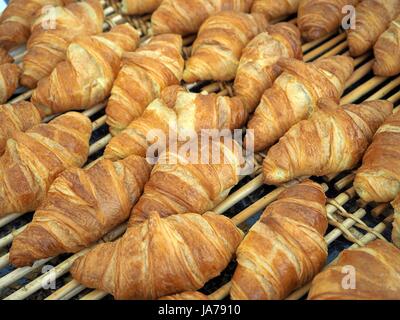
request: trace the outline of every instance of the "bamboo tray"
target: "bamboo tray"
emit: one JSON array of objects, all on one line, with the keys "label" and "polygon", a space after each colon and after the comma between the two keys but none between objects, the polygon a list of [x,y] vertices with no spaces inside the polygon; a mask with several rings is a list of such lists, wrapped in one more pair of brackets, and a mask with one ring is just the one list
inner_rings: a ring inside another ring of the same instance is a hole
[{"label": "bamboo tray", "polygon": [[[68,271],[75,259],[87,252],[90,248],[73,255],[64,254],[58,257],[37,261],[32,267],[14,268],[8,263],[8,250],[14,236],[23,230],[32,217],[32,213],[23,215],[16,213],[0,219],[0,298],[10,300],[35,299],[60,300],[75,299],[88,300],[111,299],[106,293],[86,288],[71,278]],[[344,248],[362,246],[377,238],[389,240],[393,213],[389,204],[374,205],[365,203],[358,198],[352,186],[354,173],[350,171],[336,175],[313,179],[323,186],[329,199],[327,203],[328,220],[330,226],[325,237],[329,247],[328,263],[332,262]],[[232,191],[228,198],[215,208],[215,212],[230,217],[242,230],[247,231],[255,222],[266,206],[275,200],[287,186],[277,187],[263,185],[259,165],[252,174],[246,177]],[[372,54],[369,53],[355,59],[355,72],[347,83],[346,89],[341,100],[341,104],[377,99],[388,99],[396,105],[400,104],[400,76],[389,78],[374,76],[371,71],[373,60]],[[87,166],[100,157],[111,136],[105,123],[105,102],[82,112],[92,119],[93,131],[90,143],[90,155]],[[320,57],[348,53],[345,33],[333,33],[321,39],[303,45],[304,61],[312,61]],[[127,17],[120,14],[118,3],[114,1],[103,4],[106,17],[105,30],[116,24],[128,22],[140,31],[143,41],[151,37],[150,16],[136,17]],[[200,291],[209,295],[213,299],[225,299],[229,294],[231,276],[235,268],[235,264],[233,260],[225,271],[217,278],[210,281]],[[231,83],[215,83],[205,82],[186,86],[193,92],[214,92],[220,95],[232,95]],[[126,225],[122,224],[103,238],[101,242],[113,241],[124,233]],[[287,299],[300,299],[306,296],[309,286],[307,285],[291,294]],[[184,56],[190,55],[190,46],[195,37],[191,36],[184,39]],[[12,98],[11,102],[29,99],[32,91],[26,91]],[[52,289],[43,289],[42,285],[49,280],[55,280],[56,286]],[[258,154],[256,159],[260,165],[264,154]],[[17,63],[21,61],[23,52],[16,56]],[[50,271],[48,266],[55,266]],[[43,121],[50,121],[49,117]]]}]

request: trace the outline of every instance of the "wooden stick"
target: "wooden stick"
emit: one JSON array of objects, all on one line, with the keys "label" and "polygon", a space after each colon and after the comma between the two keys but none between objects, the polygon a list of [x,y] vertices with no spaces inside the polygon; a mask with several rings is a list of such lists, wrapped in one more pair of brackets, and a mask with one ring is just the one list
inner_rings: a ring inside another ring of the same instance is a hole
[{"label": "wooden stick", "polygon": [[382,213],[390,207],[390,204],[388,203],[381,203],[371,210],[371,214],[375,217],[379,217]]},{"label": "wooden stick", "polygon": [[400,85],[400,76],[397,77],[390,82],[368,98],[365,100],[368,101],[375,100],[383,98],[387,94],[398,86]]},{"label": "wooden stick", "polygon": [[9,253],[6,254],[0,257],[0,269],[2,269],[6,267],[9,263]]},{"label": "wooden stick", "polygon": [[107,292],[103,292],[98,290],[94,290],[92,291],[81,298],[80,300],[100,300],[109,294],[105,293]]},{"label": "wooden stick", "polygon": [[321,58],[337,55],[342,51],[346,49],[347,45],[347,43],[346,42],[342,42],[342,43],[321,55],[320,59]]},{"label": "wooden stick", "polygon": [[107,115],[103,115],[103,116],[99,118],[95,121],[92,124],[93,131],[97,130],[98,129],[106,123]]},{"label": "wooden stick", "polygon": [[229,282],[225,284],[217,290],[208,296],[210,300],[221,300],[227,296],[229,295],[231,287],[231,282]]},{"label": "wooden stick", "polygon": [[372,59],[371,61],[369,61],[354,71],[354,72],[351,76],[346,83],[346,89],[353,85],[358,81],[368,74],[371,70],[374,62]]},{"label": "wooden stick", "polygon": [[89,155],[92,155],[105,147],[111,139],[112,138],[111,134],[107,134],[107,135],[100,139],[90,146],[89,153]]},{"label": "wooden stick", "polygon": [[385,77],[379,77],[375,76],[351,92],[341,99],[341,103],[344,104],[352,103],[353,102],[360,98],[365,94],[376,87],[383,83],[387,78]]},{"label": "wooden stick", "polygon": [[15,236],[16,236],[23,231],[26,227],[26,224],[18,229],[13,231],[9,234],[0,239],[0,249],[5,247],[10,244]]},{"label": "wooden stick", "polygon": [[343,188],[352,183],[355,177],[355,173],[354,172],[347,175],[338,181],[334,184],[335,189],[338,191],[342,190]]},{"label": "wooden stick", "polygon": [[[73,279],[62,287],[53,293],[49,296],[44,299],[47,300],[60,300],[72,292],[76,292],[76,293],[76,294],[85,289],[86,288],[77,281]],[[82,288],[83,289],[78,292],[75,291],[77,291],[78,288]]]},{"label": "wooden stick", "polygon": [[317,56],[334,47],[342,41],[346,39],[346,33],[342,33],[328,41],[323,44],[324,45],[319,46],[315,49],[310,51],[306,54],[303,56],[304,61],[310,61],[317,57]]},{"label": "wooden stick", "polygon": [[307,43],[302,46],[303,53],[318,46],[322,43],[323,43],[328,39],[334,35],[336,34],[336,32],[332,32],[327,35],[319,39],[317,39],[313,41]]}]

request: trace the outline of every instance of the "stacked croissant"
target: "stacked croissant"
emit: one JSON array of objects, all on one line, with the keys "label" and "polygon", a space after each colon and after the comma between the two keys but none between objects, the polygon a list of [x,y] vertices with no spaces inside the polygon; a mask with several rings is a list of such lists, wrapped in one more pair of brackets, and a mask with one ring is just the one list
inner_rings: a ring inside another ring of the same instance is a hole
[{"label": "stacked croissant", "polygon": [[[400,203],[400,112],[393,112],[393,104],[382,99],[340,106],[340,100],[354,71],[354,59],[348,55],[326,56],[311,62],[303,62],[302,39],[310,41],[327,36],[349,21],[347,30],[350,55],[357,58],[373,47],[376,60],[373,67],[376,75],[391,76],[400,72],[400,0],[121,0],[121,12],[132,15],[151,14],[152,37],[140,42],[140,33],[128,23],[119,24],[106,31],[105,17],[100,0],[13,0],[0,17],[0,188],[0,218],[15,213],[35,212],[32,221],[13,240],[8,260],[16,267],[28,266],[39,260],[91,248],[73,262],[70,273],[82,285],[110,293],[117,299],[211,299],[198,291],[209,281],[221,274],[232,260],[238,262],[230,284],[230,298],[273,300],[286,298],[297,289],[307,284],[311,286],[308,299],[400,299]],[[332,265],[327,267],[328,247],[324,237],[328,227],[327,200],[323,186],[311,180],[311,176],[333,175],[358,168],[355,175],[354,188],[364,202],[391,202],[394,209],[392,244],[379,239],[362,248],[345,250]],[[239,183],[246,168],[255,161],[246,151],[263,152],[262,174],[264,183],[283,188],[278,198],[268,206],[246,235],[228,218],[215,210]],[[87,165],[92,127],[91,119],[76,110],[86,110],[103,104],[111,138],[101,158]],[[209,81],[232,82],[231,95],[191,91],[187,88]],[[357,287],[349,291],[342,284],[341,272],[348,264],[357,269]],[[8,101],[19,85],[33,90],[30,101]],[[126,222],[127,230],[114,242],[100,243],[106,234]],[[18,66],[10,54],[19,45],[26,45],[26,53]],[[184,36],[197,34],[191,48],[184,49]],[[234,131],[243,128],[247,130],[243,141],[232,138]],[[297,23],[279,21],[296,13]],[[204,134],[210,131],[221,133],[216,140]],[[48,116],[59,115],[52,120],[46,123]]]}]

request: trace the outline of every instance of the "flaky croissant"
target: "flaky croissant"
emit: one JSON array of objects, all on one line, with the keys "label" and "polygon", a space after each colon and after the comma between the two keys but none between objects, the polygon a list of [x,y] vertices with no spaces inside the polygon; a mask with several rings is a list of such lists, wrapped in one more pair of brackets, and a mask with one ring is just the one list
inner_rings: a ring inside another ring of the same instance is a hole
[{"label": "flaky croissant", "polygon": [[181,36],[173,34],[167,34],[153,37],[149,43],[143,46],[134,52],[125,54],[123,58],[123,65],[113,86],[110,98],[106,109],[107,119],[111,132],[115,135],[125,128],[135,119],[141,115],[150,102],[159,97],[161,91],[168,86],[179,84],[182,78],[184,65],[184,61],[181,55],[182,47],[182,40]]},{"label": "flaky croissant", "polygon": [[392,76],[396,75],[400,73],[400,15],[393,21],[392,21],[390,26],[379,38],[374,47],[374,53],[375,61],[373,65],[373,70],[376,75],[381,76]]},{"label": "flaky croissant", "polygon": [[203,294],[198,291],[189,291],[185,292],[173,295],[163,297],[158,300],[210,300],[208,296]]},{"label": "flaky croissant", "polygon": [[202,24],[197,37],[193,44],[191,57],[187,60],[183,77],[185,82],[190,83],[202,80],[227,81],[235,79],[235,77],[242,51],[249,41],[258,34],[266,29],[267,22],[263,15],[257,14],[252,15],[239,12],[228,11],[219,13],[210,17]]},{"label": "flaky croissant", "polygon": [[147,221],[130,227],[122,238],[112,243],[100,244],[87,254],[77,259],[71,269],[72,276],[78,281],[88,287],[97,288],[112,294],[117,299],[156,299],[166,295],[184,291],[200,289],[206,282],[220,274],[226,267],[233,257],[234,253],[242,238],[242,233],[227,217],[210,213],[202,215],[190,213],[172,216],[162,219],[158,214],[153,212]]},{"label": "flaky croissant", "polygon": [[343,16],[347,13],[343,13],[342,9],[346,6],[356,6],[360,0],[301,0],[299,6],[297,23],[301,31],[303,38],[309,41],[315,40],[324,36],[331,32],[335,31],[340,27]]},{"label": "flaky croissant", "polygon": [[21,69],[17,65],[13,63],[7,63],[0,65],[0,104],[5,103],[14,93],[18,86],[19,82],[19,78],[21,73]]},{"label": "flaky croissant", "polygon": [[140,15],[148,13],[152,13],[154,11],[159,7],[163,0],[122,0],[121,3],[121,12],[126,15]]},{"label": "flaky croissant", "polygon": [[15,61],[14,60],[12,56],[8,53],[8,51],[0,47],[0,65],[7,63],[11,63]]},{"label": "flaky croissant", "polygon": [[[21,77],[21,84],[29,88],[34,88],[39,80],[49,75],[59,62],[65,60],[68,46],[76,37],[87,35],[93,35],[102,32],[103,26],[104,15],[102,6],[98,0],[85,0],[87,1],[76,3],[72,3],[64,7],[55,7],[52,11],[46,12],[34,20],[31,29],[31,35],[27,44],[27,52],[23,59],[23,73]],[[49,29],[49,24],[54,24],[53,28]]]},{"label": "flaky croissant", "polygon": [[251,10],[252,13],[260,13],[264,14],[269,21],[287,16],[296,13],[298,9],[299,4],[302,0],[282,0],[278,1],[274,0],[254,0]]},{"label": "flaky croissant", "polygon": [[108,160],[101,160],[92,167],[86,170],[75,168],[64,171],[52,184],[45,199],[34,215],[33,220],[22,233],[14,239],[10,252],[10,260],[12,264],[18,267],[30,265],[36,260],[50,257],[65,253],[75,253],[89,246],[128,218],[132,207],[139,197],[150,174],[150,167],[144,158],[133,156],[114,163]]},{"label": "flaky croissant", "polygon": [[394,218],[393,222],[392,239],[393,243],[399,248],[400,248],[400,193],[399,193],[395,200],[391,202],[393,209],[394,207]]},{"label": "flaky croissant", "polygon": [[388,118],[375,134],[372,143],[367,150],[364,156],[362,165],[357,171],[354,182],[354,187],[358,194],[364,201],[369,202],[373,201],[378,202],[388,202],[393,200],[400,191],[400,113],[398,112]]},{"label": "flaky croissant", "polygon": [[253,0],[179,0],[164,0],[159,7],[153,14],[151,19],[152,27],[154,34],[173,33],[185,35],[197,32],[204,21],[209,17],[221,11],[232,11],[249,12]]},{"label": "flaky croissant", "polygon": [[400,0],[363,0],[356,8],[356,26],[347,30],[349,50],[352,56],[360,56],[372,48],[379,37],[389,26],[391,21],[400,13]]},{"label": "flaky croissant", "polygon": [[304,119],[308,118],[313,112],[317,110],[317,103],[320,98],[331,98],[338,102],[341,95],[345,87],[346,80],[350,77],[353,71],[353,61],[350,57],[344,56],[336,56],[317,60],[311,63],[306,63],[293,59],[281,58],[277,64],[284,71],[276,80],[271,88],[265,91],[257,108],[253,116],[248,123],[247,139],[254,144],[254,151],[261,151],[275,143],[281,137],[295,124]]},{"label": "flaky croissant", "polygon": [[281,23],[267,27],[267,32],[260,34],[250,41],[243,51],[239,64],[233,87],[236,95],[242,97],[245,101],[248,112],[252,113],[260,101],[261,96],[267,88],[270,88],[275,80],[281,72],[280,68],[277,64],[279,58],[283,57],[294,58],[302,60],[302,53],[300,33],[296,26],[290,23]]},{"label": "flaky croissant", "polygon": [[80,167],[86,162],[89,149],[89,143],[92,127],[90,119],[80,113],[70,112],[58,117],[47,124],[43,123],[37,125],[25,132],[15,132],[12,138],[7,141],[5,152],[0,159],[0,216],[16,212],[23,213],[35,210],[40,205],[53,181],[61,172],[70,167]]},{"label": "flaky croissant", "polygon": [[364,247],[344,250],[340,255],[337,262],[316,276],[313,281],[308,296],[309,300],[400,300],[400,251],[394,245],[382,240],[375,240]]},{"label": "flaky croissant", "polygon": [[34,105],[26,101],[22,101],[14,104],[6,104],[0,106],[0,155],[2,155],[6,146],[7,140],[12,137],[15,132],[20,131],[25,131],[40,123],[41,121],[40,113],[39,112]]},{"label": "flaky croissant", "polygon": [[66,60],[59,63],[49,76],[40,80],[36,88],[33,92],[31,101],[37,106],[43,115],[46,115],[73,110],[87,109],[103,101],[107,98],[111,91],[113,83],[120,69],[120,63],[123,52],[128,51],[132,51],[137,47],[139,40],[139,34],[133,27],[126,23],[114,27],[108,32],[93,36],[86,36],[78,38],[69,45],[66,55]]},{"label": "flaky croissant", "polygon": [[276,201],[267,207],[260,219],[251,229],[237,249],[237,260],[238,264],[232,279],[232,285],[230,293],[231,299],[238,300],[280,300],[285,298],[295,289],[307,283],[321,270],[325,263],[328,254],[327,245],[323,237],[328,226],[325,206],[326,198],[322,186],[309,180],[292,187],[282,193]]},{"label": "flaky croissant", "polygon": [[270,148],[263,163],[264,182],[268,184],[280,184],[298,177],[307,176],[320,176],[337,173],[353,168],[361,159],[368,146],[371,142],[374,134],[379,127],[391,113],[393,106],[391,102],[380,100],[368,101],[358,105],[347,105],[339,108],[332,100],[323,99],[319,104],[321,110],[314,113],[309,120],[303,120],[294,126],[281,138],[279,142]]}]

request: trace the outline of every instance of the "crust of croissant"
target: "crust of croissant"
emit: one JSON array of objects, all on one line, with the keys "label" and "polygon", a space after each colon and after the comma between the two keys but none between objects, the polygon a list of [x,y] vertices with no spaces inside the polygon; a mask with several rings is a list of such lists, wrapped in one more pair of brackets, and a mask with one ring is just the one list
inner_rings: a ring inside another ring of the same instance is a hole
[{"label": "crust of croissant", "polygon": [[16,212],[23,213],[35,210],[43,200],[52,182],[61,172],[70,167],[80,167],[86,162],[89,150],[89,139],[91,134],[92,126],[89,118],[79,113],[70,112],[56,118],[47,124],[43,123],[37,125],[25,132],[14,132],[13,137],[8,140],[4,154],[0,159],[0,175],[2,179],[0,183],[0,216]]},{"label": "crust of croissant", "polygon": [[114,163],[108,160],[101,160],[88,169],[71,168],[65,171],[54,181],[50,188],[46,198],[36,212],[32,221],[23,232],[14,239],[10,252],[10,260],[13,265],[19,267],[30,265],[36,260],[56,256],[62,253],[75,253],[89,246],[128,218],[133,204],[137,201],[150,174],[150,167],[144,158],[131,156],[123,160]]},{"label": "crust of croissant", "polygon": [[14,61],[13,57],[10,55],[9,55],[8,51],[0,47],[0,65],[7,63],[13,63]]},{"label": "crust of croissant", "polygon": [[64,7],[55,7],[52,13],[55,25],[55,29],[49,30],[46,22],[49,17],[49,13],[44,13],[35,19],[31,28],[31,35],[27,44],[27,52],[23,59],[23,73],[21,77],[21,84],[29,88],[34,88],[39,80],[49,75],[59,62],[65,60],[68,46],[74,39],[81,36],[92,35],[102,32],[103,28],[104,14],[101,3],[97,0],[88,0],[84,2],[72,3]]},{"label": "crust of croissant", "polygon": [[347,105],[339,108],[332,100],[323,99],[318,103],[321,110],[313,114],[309,120],[303,120],[294,126],[280,139],[278,143],[270,148],[263,163],[264,183],[276,185],[289,181],[297,177],[308,176],[320,176],[337,173],[354,168],[361,159],[372,139],[374,134],[379,127],[392,112],[393,104],[387,101],[379,100],[365,102],[359,105]]},{"label": "crust of croissant", "polygon": [[88,287],[97,288],[110,293],[117,299],[155,299],[180,292],[200,289],[206,282],[220,274],[226,267],[233,257],[235,251],[243,236],[241,231],[227,217],[210,213],[202,215],[190,213],[173,216],[163,219],[154,211],[146,222],[129,227],[122,238],[112,243],[100,244],[87,254],[75,261],[71,269],[72,276],[78,281]]},{"label": "crust of croissant", "polygon": [[234,80],[242,51],[249,41],[259,33],[265,30],[267,26],[267,21],[263,15],[257,14],[252,15],[239,12],[231,12],[221,12],[207,19],[200,28],[198,35],[192,47],[192,55],[186,62],[183,78],[185,82],[190,83],[206,80],[223,81]]},{"label": "crust of croissant", "polygon": [[[340,255],[337,262],[316,276],[313,281],[308,296],[308,300],[396,300],[400,299],[400,251],[390,243],[382,240],[376,240],[361,248],[344,250]],[[347,286],[343,286],[344,274],[344,268],[349,266],[353,266],[356,287],[349,290]]]},{"label": "crust of croissant", "polygon": [[267,207],[260,219],[250,230],[238,248],[237,253],[238,265],[233,276],[230,294],[232,300],[280,300],[286,298],[292,291],[310,281],[324,266],[327,256],[327,245],[323,237],[328,226],[325,206],[326,198],[322,187],[316,183],[308,180],[284,191],[274,203]]},{"label": "crust of croissant", "polygon": [[2,155],[6,146],[7,140],[13,136],[14,132],[19,131],[25,131],[40,123],[41,121],[40,113],[39,112],[34,105],[29,102],[25,101],[21,101],[14,104],[6,104],[0,106],[0,124],[1,122],[0,131],[0,155]]},{"label": "crust of croissant", "polygon": [[305,63],[294,59],[282,58],[278,61],[278,65],[284,72],[278,77],[273,86],[265,91],[257,108],[247,127],[249,130],[247,134],[247,138],[249,142],[254,143],[254,151],[260,151],[269,147],[273,144],[281,137],[294,125],[300,121],[309,117],[318,109],[317,104],[319,98],[331,98],[338,102],[341,95],[345,87],[346,80],[349,78],[353,71],[353,59],[346,56],[335,56],[317,60],[311,63]]},{"label": "crust of croissant", "polygon": [[19,83],[19,78],[21,73],[21,69],[15,64],[11,63],[7,63],[0,65],[0,104],[5,103],[13,94],[17,88]]},{"label": "crust of croissant", "polygon": [[302,34],[303,38],[308,41],[312,41],[320,38],[336,30],[340,27],[344,14],[342,10],[344,6],[356,6],[360,0],[304,0],[300,3],[297,22]]},{"label": "crust of croissant", "polygon": [[399,248],[400,248],[400,192],[393,202],[391,202],[391,204],[394,209],[394,216],[392,234],[392,240],[395,245]]},{"label": "crust of croissant", "polygon": [[151,13],[157,9],[161,4],[163,0],[122,0],[121,5],[121,12],[126,15],[142,15],[147,13]]},{"label": "crust of croissant", "polygon": [[158,300],[210,300],[210,298],[206,295],[203,294],[198,291],[187,291],[189,292],[185,292],[173,295],[163,297]]},{"label": "crust of croissant", "polygon": [[151,20],[153,30],[154,34],[174,33],[183,35],[187,35],[198,31],[200,27],[207,18],[221,11],[232,11],[249,12],[253,0],[193,0],[189,1],[185,0],[165,0],[153,14]]},{"label": "crust of croissant", "polygon": [[33,91],[31,100],[38,108],[42,115],[46,115],[73,110],[80,110],[89,108],[103,101],[107,98],[111,91],[113,83],[120,69],[120,63],[123,52],[133,50],[137,47],[139,40],[139,34],[133,27],[126,23],[114,27],[108,32],[93,36],[86,36],[78,38],[71,43],[67,50],[67,57],[65,61],[59,63],[49,76],[42,79],[38,82],[37,88]]},{"label": "crust of croissant", "polygon": [[260,34],[250,41],[243,51],[239,64],[233,87],[236,95],[242,97],[245,101],[247,107],[248,113],[252,113],[260,101],[261,97],[265,90],[271,87],[273,83],[280,74],[282,70],[277,63],[280,57],[294,58],[302,60],[302,54],[300,32],[294,24],[288,23],[277,23],[279,24],[269,26],[266,32]]},{"label": "crust of croissant", "polygon": [[171,85],[176,85],[181,82],[184,65],[184,61],[181,55],[182,47],[182,40],[181,36],[173,34],[167,34],[153,37],[151,41],[134,52],[125,54],[123,60],[123,65],[113,86],[111,94],[106,110],[107,118],[107,122],[110,126],[110,130],[113,135],[117,134],[127,127],[132,121],[141,116],[146,107],[155,99],[159,97],[162,90]]},{"label": "crust of croissant", "polygon": [[354,29],[350,29],[347,31],[348,35],[348,42],[350,54],[353,56],[360,56],[372,48],[379,37],[389,26],[391,21],[400,13],[400,2],[397,0],[363,0],[356,8],[356,24]]},{"label": "crust of croissant", "polygon": [[269,21],[287,16],[296,13],[301,0],[282,0],[278,1],[274,0],[255,0],[252,6],[251,13],[260,13],[264,14]]}]

